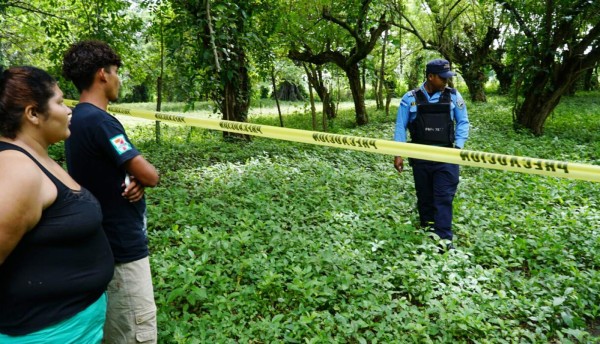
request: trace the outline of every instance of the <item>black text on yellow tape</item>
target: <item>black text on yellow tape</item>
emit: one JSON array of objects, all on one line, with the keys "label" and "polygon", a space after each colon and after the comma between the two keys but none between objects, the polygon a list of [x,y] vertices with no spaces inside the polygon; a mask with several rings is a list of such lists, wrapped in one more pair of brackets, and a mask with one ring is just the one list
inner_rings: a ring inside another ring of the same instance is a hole
[{"label": "black text on yellow tape", "polygon": [[312,136],[315,142],[336,144],[346,146],[353,147],[370,148],[377,149],[376,142],[378,141],[374,139],[356,137],[341,135],[323,133],[319,133],[315,132]]},{"label": "black text on yellow tape", "polygon": [[226,131],[229,130],[239,131],[250,134],[262,134],[261,127],[260,125],[256,125],[247,123],[239,122],[231,122],[221,121],[220,120],[219,125],[222,129]]},{"label": "black text on yellow tape", "polygon": [[[190,116],[170,114],[112,106],[108,106],[108,112],[152,120],[157,120],[214,130],[227,131],[269,138],[355,150],[457,164],[477,167],[582,180],[600,182],[600,166],[515,156],[431,146],[352,136],[326,133],[237,122],[200,118]],[[78,102],[71,100],[64,100],[68,106],[75,106]]]},{"label": "black text on yellow tape", "polygon": [[[185,118],[185,116],[179,115],[175,115],[157,112],[155,113],[155,117],[157,120],[166,121],[170,121],[180,123],[186,123]],[[117,111],[113,109],[115,108],[110,109],[114,112],[116,112]]]},{"label": "black text on yellow tape", "polygon": [[469,161],[480,162],[485,164],[516,167],[517,168],[531,169],[543,171],[555,172],[560,170],[565,173],[569,173],[568,168],[568,163],[555,161],[529,158],[496,154],[490,153],[467,151],[461,151],[460,156],[463,161]]}]

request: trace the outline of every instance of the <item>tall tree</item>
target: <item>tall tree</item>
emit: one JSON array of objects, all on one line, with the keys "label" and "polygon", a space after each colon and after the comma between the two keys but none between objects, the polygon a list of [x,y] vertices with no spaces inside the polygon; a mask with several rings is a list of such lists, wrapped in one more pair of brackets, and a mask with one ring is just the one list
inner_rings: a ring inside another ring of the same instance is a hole
[{"label": "tall tree", "polygon": [[381,53],[381,61],[378,75],[377,79],[378,81],[375,88],[376,91],[375,94],[377,109],[381,109],[384,108],[383,94],[383,90],[385,82],[386,76],[385,72],[386,60],[386,49],[388,44],[388,40],[389,32],[387,31],[383,34],[383,39]]},{"label": "tall tree", "polygon": [[322,66],[303,62],[302,64],[305,70],[309,87],[312,87],[316,91],[322,102],[322,118],[323,130],[327,132],[328,124],[328,120],[332,119],[336,117],[336,108],[331,93],[328,88],[323,74],[323,70]]},{"label": "tall tree", "polygon": [[191,35],[195,41],[195,58],[191,61],[196,70],[204,70],[211,81],[211,97],[217,104],[224,120],[246,121],[248,112],[250,96],[250,85],[248,72],[246,48],[243,40],[247,27],[244,18],[246,14],[246,8],[240,8],[237,3],[222,1],[217,1],[212,4],[210,0],[196,1],[172,0],[173,6],[180,17],[179,23],[190,28],[194,31]]},{"label": "tall tree", "polygon": [[515,126],[527,128],[535,135],[542,135],[545,121],[559,103],[563,95],[567,93],[572,84],[588,70],[595,67],[600,59],[600,2],[585,0],[529,0],[525,1],[503,0],[495,0],[510,13],[514,21],[514,29],[520,31],[519,44],[513,44],[512,56],[518,56],[519,72],[517,88],[519,97],[514,109]]},{"label": "tall tree", "polygon": [[261,46],[260,41],[263,33],[261,23],[256,19],[258,13],[267,11],[270,5],[267,0],[238,1],[212,0],[189,1],[185,0],[171,0],[174,8],[179,17],[179,23],[181,30],[185,31],[195,55],[191,62],[193,68],[192,73],[203,76],[209,80],[203,84],[208,91],[212,100],[217,104],[223,119],[243,122],[247,120],[251,94],[251,82],[249,72],[249,52],[253,46]]},{"label": "tall tree", "polygon": [[[46,69],[52,74],[60,79],[61,72],[62,56],[70,44],[79,39],[92,38],[105,40],[121,54],[125,62],[124,71],[125,90],[129,87],[128,79],[130,75],[130,62],[140,60],[132,56],[140,50],[130,48],[136,43],[137,35],[141,29],[141,22],[137,12],[133,10],[135,4],[127,0],[104,0],[98,1],[74,0],[6,1],[0,1],[0,45],[0,55],[4,55],[5,64],[30,64]],[[71,83],[63,82],[61,86],[67,97],[76,97],[77,93]]]},{"label": "tall tree", "polygon": [[[16,1],[0,1],[0,44],[0,62],[4,65],[11,65],[32,64],[48,70],[50,64],[47,58],[51,55],[57,42],[56,36],[69,31],[66,26],[67,20],[53,12],[59,12],[45,1],[35,4],[14,0]],[[46,42],[43,46],[38,42]]]},{"label": "tall tree", "polygon": [[391,27],[390,23],[386,18],[385,11],[377,14],[373,7],[372,0],[354,0],[343,3],[331,2],[319,3],[319,14],[308,13],[306,18],[298,18],[304,22],[298,25],[304,28],[302,35],[298,35],[290,45],[291,46],[288,56],[294,60],[307,62],[317,65],[333,63],[343,70],[348,80],[355,107],[357,125],[363,125],[368,123],[368,116],[365,105],[364,90],[361,84],[361,75],[360,64],[374,48],[382,33]]},{"label": "tall tree", "polygon": [[[196,54],[195,47],[197,37],[189,26],[187,20],[182,20],[181,15],[176,14],[170,1],[166,0],[144,0],[144,5],[151,14],[150,25],[147,31],[146,39],[150,44],[148,49],[142,51],[152,58],[148,62],[148,71],[153,74],[150,80],[156,80],[159,76],[162,90],[160,94],[161,101],[187,101],[186,109],[192,108],[195,100],[204,100],[204,94],[201,90],[203,85],[203,78],[198,76],[199,72],[195,66]],[[162,76],[156,74],[157,70],[161,72]],[[157,81],[157,98],[158,96],[158,79]]]},{"label": "tall tree", "polygon": [[[510,44],[514,44],[516,40],[512,39],[514,33],[509,25],[504,24],[500,26],[500,30],[501,30],[499,39],[494,42],[496,46],[490,56],[489,62],[492,69],[499,84],[498,92],[504,95],[508,95],[513,85],[513,79],[516,73],[517,68],[517,64],[513,62],[511,58],[507,53],[508,48],[506,47]],[[504,10],[500,16],[504,17]]]},{"label": "tall tree", "polygon": [[[438,51],[441,55],[452,63],[456,63],[467,86],[472,100],[485,102],[487,99],[484,88],[487,78],[484,72],[486,66],[490,64],[490,59],[493,52],[493,44],[500,34],[499,24],[494,8],[484,1],[477,2],[466,0],[421,0],[421,5],[418,9],[413,8],[414,13],[410,14],[403,0],[396,0],[393,4],[395,13],[408,24],[403,24],[399,21],[395,25],[412,34],[420,41],[424,49]],[[429,20],[421,20],[426,12],[425,17]]]}]

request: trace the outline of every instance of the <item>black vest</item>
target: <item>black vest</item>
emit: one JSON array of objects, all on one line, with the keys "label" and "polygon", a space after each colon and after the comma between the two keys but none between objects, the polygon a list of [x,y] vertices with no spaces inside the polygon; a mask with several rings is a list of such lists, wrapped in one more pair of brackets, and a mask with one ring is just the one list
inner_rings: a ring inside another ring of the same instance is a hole
[{"label": "black vest", "polygon": [[408,124],[408,128],[412,138],[411,142],[421,144],[444,146],[452,147],[454,142],[454,122],[451,116],[451,93],[456,91],[450,88],[445,88],[437,103],[430,103],[421,89],[417,89],[412,91],[414,98],[415,96],[417,107],[417,114],[415,120]]}]

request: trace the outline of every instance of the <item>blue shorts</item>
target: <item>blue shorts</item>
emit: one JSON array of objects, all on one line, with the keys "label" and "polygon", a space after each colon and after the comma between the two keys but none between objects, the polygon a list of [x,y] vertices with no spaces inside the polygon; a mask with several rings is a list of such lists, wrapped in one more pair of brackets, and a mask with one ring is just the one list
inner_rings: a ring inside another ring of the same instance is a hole
[{"label": "blue shorts", "polygon": [[107,299],[106,293],[103,293],[99,299],[82,311],[70,318],[59,323],[29,334],[21,336],[11,336],[0,334],[0,343],[5,344],[39,344],[37,343],[58,344],[75,344],[86,343],[93,344],[101,342],[103,335],[103,329],[106,315]]}]

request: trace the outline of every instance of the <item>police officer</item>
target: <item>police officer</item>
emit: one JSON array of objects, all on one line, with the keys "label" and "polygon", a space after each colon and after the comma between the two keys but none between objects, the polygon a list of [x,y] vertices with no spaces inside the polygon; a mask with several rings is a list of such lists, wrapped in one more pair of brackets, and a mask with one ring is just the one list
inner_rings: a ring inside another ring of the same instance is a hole
[{"label": "police officer", "polygon": [[[409,131],[412,143],[462,149],[468,137],[469,123],[466,107],[463,99],[459,92],[455,89],[447,87],[448,79],[456,75],[450,68],[449,61],[442,59],[436,59],[427,63],[426,70],[426,81],[417,89],[409,91],[403,96],[398,111],[394,137],[395,141],[406,142],[406,131]],[[459,180],[459,165],[411,158],[410,163],[412,167],[417,197],[417,204],[421,226],[432,230],[439,238],[447,241],[445,248],[453,249],[452,240],[453,236],[452,227],[452,205]],[[403,172],[404,162],[403,157],[395,156],[394,166],[399,172]]]}]

